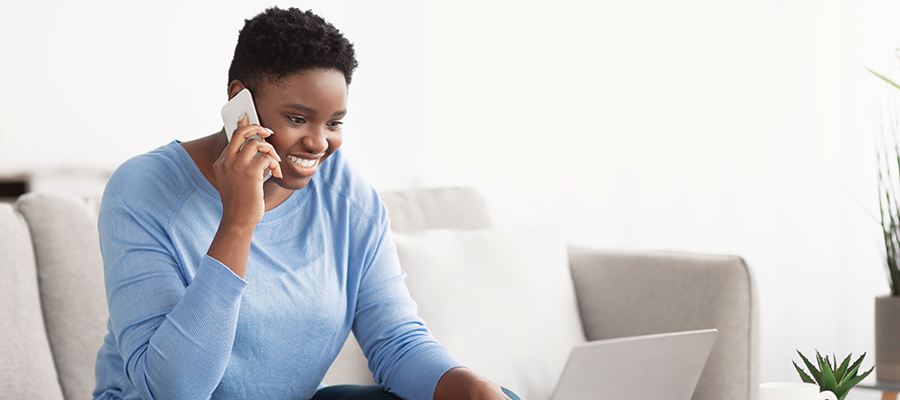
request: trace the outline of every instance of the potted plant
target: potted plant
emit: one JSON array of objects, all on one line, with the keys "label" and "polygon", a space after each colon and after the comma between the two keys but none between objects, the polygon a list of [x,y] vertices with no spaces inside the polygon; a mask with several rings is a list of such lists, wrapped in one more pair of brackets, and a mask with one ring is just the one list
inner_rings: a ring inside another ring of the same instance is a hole
[{"label": "potted plant", "polygon": [[[878,186],[879,190],[879,206],[885,249],[888,280],[891,291],[890,295],[876,297],[875,312],[876,354],[876,375],[878,380],[900,381],[900,264],[900,202],[900,151],[900,143],[897,136],[899,128],[897,118],[892,118],[891,135],[882,132],[878,154],[879,172]],[[897,83],[887,77],[869,69],[870,72],[895,88],[900,89]]]},{"label": "potted plant", "polygon": [[833,365],[827,356],[823,359],[817,350],[816,353],[817,369],[798,349],[798,353],[809,371],[809,374],[792,361],[794,366],[801,378],[802,382],[817,384],[821,391],[832,391],[839,400],[844,400],[850,389],[861,381],[870,374],[875,367],[872,367],[861,375],[858,375],[862,362],[865,357],[865,353],[860,357],[851,365],[850,363],[851,355],[848,355],[838,367],[837,363],[837,359],[835,355]]}]

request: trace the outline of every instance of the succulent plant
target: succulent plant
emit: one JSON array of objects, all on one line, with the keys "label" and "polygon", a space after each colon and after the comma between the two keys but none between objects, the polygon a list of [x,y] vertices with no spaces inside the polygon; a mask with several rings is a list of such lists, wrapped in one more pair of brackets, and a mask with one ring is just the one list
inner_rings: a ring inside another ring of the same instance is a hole
[{"label": "succulent plant", "polygon": [[[795,367],[803,382],[817,384],[821,391],[829,390],[833,392],[839,400],[844,400],[850,389],[861,381],[866,377],[874,370],[874,366],[861,375],[857,375],[860,366],[866,354],[861,355],[851,366],[850,361],[852,354],[847,356],[839,366],[835,369],[828,357],[822,358],[816,349],[816,357],[818,369],[798,350],[798,353],[809,370],[809,375],[792,360]],[[838,359],[834,357],[835,367]]]}]

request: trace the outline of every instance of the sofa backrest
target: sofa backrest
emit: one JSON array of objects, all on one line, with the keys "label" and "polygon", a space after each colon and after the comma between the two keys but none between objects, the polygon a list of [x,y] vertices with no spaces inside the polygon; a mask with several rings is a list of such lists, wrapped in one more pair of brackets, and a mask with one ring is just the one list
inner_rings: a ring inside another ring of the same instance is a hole
[{"label": "sofa backrest", "polygon": [[30,193],[20,197],[15,206],[28,222],[33,244],[45,325],[63,392],[68,400],[89,399],[95,385],[94,363],[105,335],[108,316],[97,227],[98,201],[86,201],[80,198],[34,193]]},{"label": "sofa backrest", "polygon": [[0,278],[0,397],[14,399],[63,399],[42,315],[37,276],[30,234],[24,217],[9,204],[0,202]]},{"label": "sofa backrest", "polygon": [[716,341],[696,388],[693,399],[756,399],[758,380],[759,314],[755,284],[750,268],[741,257],[666,252],[598,251],[589,249],[569,248],[569,259],[586,336],[589,341],[639,335],[710,328],[719,329]]},{"label": "sofa backrest", "polygon": [[391,229],[396,232],[409,233],[432,228],[461,229],[479,229],[493,227],[486,202],[475,189],[459,187],[449,187],[421,190],[385,192],[380,195],[387,208],[391,221]]}]

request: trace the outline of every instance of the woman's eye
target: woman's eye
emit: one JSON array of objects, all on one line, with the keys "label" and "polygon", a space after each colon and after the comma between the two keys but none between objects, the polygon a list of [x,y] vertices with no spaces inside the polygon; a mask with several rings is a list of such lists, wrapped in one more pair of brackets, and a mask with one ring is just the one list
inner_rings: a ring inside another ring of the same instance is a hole
[{"label": "woman's eye", "polygon": [[332,121],[334,122],[330,122],[327,124],[330,128],[335,129],[339,129],[343,123],[342,121]]},{"label": "woman's eye", "polygon": [[302,117],[300,117],[288,116],[289,120],[294,123],[299,124],[305,123],[307,121]]}]

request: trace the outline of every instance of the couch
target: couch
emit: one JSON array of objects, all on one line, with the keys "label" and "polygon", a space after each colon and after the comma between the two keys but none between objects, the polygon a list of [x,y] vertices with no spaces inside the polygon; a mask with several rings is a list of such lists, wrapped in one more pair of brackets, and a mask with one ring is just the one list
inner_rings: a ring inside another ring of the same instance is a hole
[{"label": "couch", "polygon": [[[554,323],[548,326],[577,341],[716,327],[720,333],[692,398],[699,400],[750,400],[756,398],[759,346],[757,301],[753,276],[745,261],[738,257],[664,252],[612,251],[566,247],[552,257],[566,262],[564,277],[553,293],[525,291],[513,302],[503,298],[462,308],[425,299],[433,288],[414,287],[413,283],[454,279],[451,263],[436,279],[426,267],[409,273],[410,290],[435,332],[436,339],[454,342],[452,348],[498,375],[514,377],[520,367],[538,373],[541,388],[552,388],[558,376],[557,366],[541,369],[540,359],[504,363],[501,354],[480,354],[515,346],[515,340],[497,342],[497,337],[514,336],[523,339],[544,334],[540,328],[518,333],[515,328],[501,335],[467,336],[453,332],[462,328],[458,322],[443,323],[442,318],[469,318],[489,324],[499,315],[515,314],[515,305],[537,296],[547,296],[529,304],[571,304],[572,310],[525,310],[526,316],[545,311],[553,318],[572,314],[576,320],[561,328]],[[107,316],[96,224],[97,200],[31,193],[21,196],[15,204],[0,203],[0,399],[88,399],[94,386],[93,364],[105,333]],[[507,237],[489,233],[493,230],[486,203],[474,190],[462,187],[383,193],[402,258],[414,257],[416,244],[464,231],[486,236],[464,236],[460,244],[505,243]],[[325,378],[325,383],[368,383],[373,380],[352,334]],[[459,283],[438,285],[440,296],[454,296],[454,292],[465,291],[457,298],[464,302],[474,289],[462,286],[479,280],[466,275]],[[514,270],[489,274],[514,290],[518,281]],[[525,398],[537,392],[511,387]],[[414,236],[424,232],[435,232],[424,238]],[[548,338],[549,345],[564,345]],[[504,308],[491,308],[494,302]]]}]

